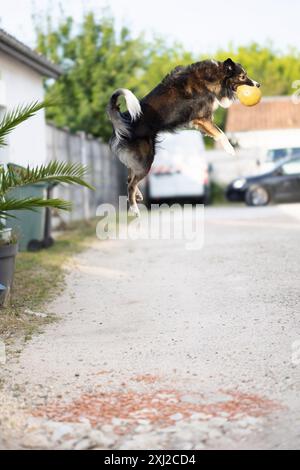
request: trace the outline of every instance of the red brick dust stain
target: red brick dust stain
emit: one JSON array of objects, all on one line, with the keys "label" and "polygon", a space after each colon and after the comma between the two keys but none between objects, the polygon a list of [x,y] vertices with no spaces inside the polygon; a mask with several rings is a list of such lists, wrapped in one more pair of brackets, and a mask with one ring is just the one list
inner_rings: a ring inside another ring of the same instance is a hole
[{"label": "red brick dust stain", "polygon": [[153,384],[159,381],[160,379],[160,377],[153,375],[149,374],[146,374],[142,375],[138,375],[133,377],[132,380],[139,383],[149,384]]},{"label": "red brick dust stain", "polygon": [[[183,419],[187,419],[196,412],[206,414],[208,420],[212,417],[216,417],[225,412],[229,420],[234,420],[241,417],[241,415],[257,417],[261,417],[283,408],[278,403],[257,395],[233,391],[221,391],[228,396],[228,400],[215,403],[211,400],[205,403],[201,395],[189,392],[189,396],[193,396],[193,403],[188,402],[181,398],[187,395],[175,390],[162,389],[145,393],[139,393],[131,390],[119,392],[103,393],[89,393],[83,394],[77,399],[69,404],[56,402],[36,408],[32,413],[33,416],[46,418],[57,421],[70,422],[77,422],[82,418],[88,418],[93,426],[112,423],[113,418],[124,420],[124,425],[117,426],[117,430],[121,435],[131,425],[136,425],[141,420],[148,420],[151,424],[164,427],[174,424],[174,415],[181,413]],[[199,397],[199,403],[196,402]]]},{"label": "red brick dust stain", "polygon": [[274,411],[283,410],[283,406],[277,402],[255,394],[249,394],[237,391],[223,391],[224,394],[228,395],[231,399],[221,403],[214,403],[205,405],[203,412],[211,414],[215,416],[222,412],[227,412],[230,419],[234,420],[240,415],[244,415],[256,417],[261,417],[266,416]]}]

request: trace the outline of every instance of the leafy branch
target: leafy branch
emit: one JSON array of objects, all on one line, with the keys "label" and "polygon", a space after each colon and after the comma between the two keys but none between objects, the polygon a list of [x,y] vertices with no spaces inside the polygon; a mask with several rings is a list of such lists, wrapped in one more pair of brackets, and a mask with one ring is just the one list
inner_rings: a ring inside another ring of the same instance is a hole
[{"label": "leafy branch", "polygon": [[[15,199],[9,196],[9,192],[16,188],[39,183],[51,184],[58,183],[63,183],[83,186],[90,189],[94,188],[84,179],[88,172],[88,168],[78,163],[73,163],[53,161],[45,165],[38,166],[32,169],[30,167],[24,168],[17,168],[12,165],[5,167],[0,165],[0,228],[3,227],[3,221],[8,217],[14,216],[8,212],[18,210],[35,210],[41,207],[50,207],[65,210],[71,210],[72,203],[59,199],[27,198]],[[6,136],[19,125],[33,116],[40,110],[49,105],[48,101],[39,102],[37,101],[27,105],[21,105],[10,111],[6,112],[0,122],[0,147],[6,145]]]}]

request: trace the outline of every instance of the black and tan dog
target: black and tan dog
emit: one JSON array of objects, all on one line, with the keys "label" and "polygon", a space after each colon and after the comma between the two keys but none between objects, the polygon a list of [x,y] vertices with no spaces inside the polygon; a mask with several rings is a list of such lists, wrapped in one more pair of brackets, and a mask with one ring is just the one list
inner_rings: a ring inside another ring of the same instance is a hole
[{"label": "black and tan dog", "polygon": [[[126,89],[118,89],[112,94],[108,107],[108,113],[113,125],[114,132],[110,142],[112,150],[129,169],[128,188],[128,194],[130,209],[134,214],[139,215],[137,201],[142,201],[142,195],[137,185],[148,173],[154,160],[157,137],[160,131],[175,131],[180,128],[187,127],[197,129],[220,142],[228,154],[234,154],[234,150],[226,136],[213,122],[213,113],[219,106],[227,108],[232,104],[238,86],[244,84],[252,86],[261,86],[256,82],[250,79],[241,65],[228,59],[223,62],[208,60],[198,62],[186,67],[182,66],[177,67],[168,75],[147,95],[140,102],[132,92]],[[118,101],[119,96],[124,96],[128,111],[124,113],[120,112]]]}]

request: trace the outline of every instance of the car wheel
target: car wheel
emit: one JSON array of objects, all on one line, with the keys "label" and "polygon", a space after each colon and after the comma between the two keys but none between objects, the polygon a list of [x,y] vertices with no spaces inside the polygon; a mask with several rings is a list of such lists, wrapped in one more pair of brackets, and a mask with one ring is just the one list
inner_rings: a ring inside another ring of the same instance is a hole
[{"label": "car wheel", "polygon": [[267,205],[270,201],[270,196],[268,192],[264,187],[260,186],[253,186],[248,189],[245,196],[245,201],[248,206],[263,206]]}]

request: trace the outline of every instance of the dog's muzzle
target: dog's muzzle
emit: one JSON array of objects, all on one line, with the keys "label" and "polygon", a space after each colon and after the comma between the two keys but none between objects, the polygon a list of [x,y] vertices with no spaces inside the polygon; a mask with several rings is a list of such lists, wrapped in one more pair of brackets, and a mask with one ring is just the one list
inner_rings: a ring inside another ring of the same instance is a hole
[{"label": "dog's muzzle", "polygon": [[260,83],[253,80],[249,79],[249,83],[247,83],[251,86],[254,86],[258,88],[260,88],[261,84],[260,86]]}]

